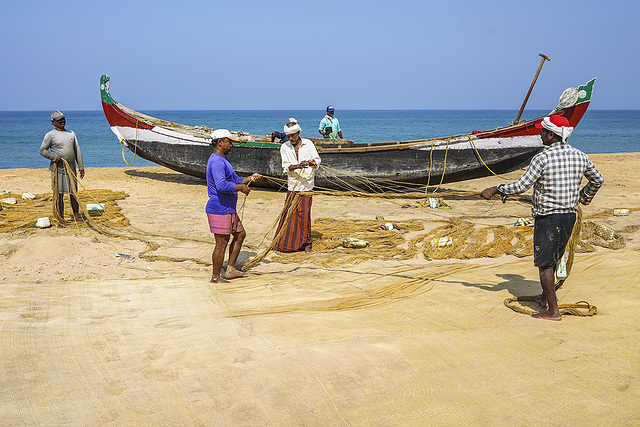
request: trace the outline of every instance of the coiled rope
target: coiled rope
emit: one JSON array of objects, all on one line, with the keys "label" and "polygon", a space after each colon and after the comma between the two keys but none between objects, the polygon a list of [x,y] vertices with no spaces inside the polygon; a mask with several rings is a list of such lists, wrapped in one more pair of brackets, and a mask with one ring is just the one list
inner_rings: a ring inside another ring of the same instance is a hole
[{"label": "coiled rope", "polygon": [[[566,269],[567,273],[565,278],[557,279],[554,289],[559,290],[569,276],[573,265],[576,249],[579,242],[582,225],[582,210],[579,204],[575,224],[565,250],[566,260]],[[594,316],[597,314],[597,307],[592,305],[586,301],[580,301],[573,304],[557,304],[561,314],[581,316],[581,317]],[[544,294],[534,296],[523,296],[508,298],[504,300],[504,305],[509,308],[519,313],[530,315],[537,312],[530,307],[520,304],[523,302],[534,302],[540,305],[540,299],[544,298]]]}]

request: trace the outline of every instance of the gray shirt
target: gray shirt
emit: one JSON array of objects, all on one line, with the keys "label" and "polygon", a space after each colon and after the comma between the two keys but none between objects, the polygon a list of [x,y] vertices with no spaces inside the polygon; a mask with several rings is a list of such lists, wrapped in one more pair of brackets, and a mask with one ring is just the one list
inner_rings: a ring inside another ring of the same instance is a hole
[{"label": "gray shirt", "polygon": [[50,169],[53,170],[53,165],[58,155],[63,158],[69,163],[69,165],[75,174],[75,167],[76,161],[80,170],[84,169],[82,156],[78,142],[75,133],[69,130],[61,131],[54,129],[46,134],[40,148],[40,155],[51,160]]}]

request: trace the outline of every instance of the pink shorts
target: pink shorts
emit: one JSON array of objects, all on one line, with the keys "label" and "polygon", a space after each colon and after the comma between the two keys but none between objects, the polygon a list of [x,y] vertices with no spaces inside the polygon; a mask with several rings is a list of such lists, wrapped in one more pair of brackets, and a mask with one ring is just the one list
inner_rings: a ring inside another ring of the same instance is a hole
[{"label": "pink shorts", "polygon": [[228,235],[238,232],[244,231],[244,228],[237,214],[237,213],[228,214],[220,215],[207,213],[207,216],[211,232],[215,234]]}]

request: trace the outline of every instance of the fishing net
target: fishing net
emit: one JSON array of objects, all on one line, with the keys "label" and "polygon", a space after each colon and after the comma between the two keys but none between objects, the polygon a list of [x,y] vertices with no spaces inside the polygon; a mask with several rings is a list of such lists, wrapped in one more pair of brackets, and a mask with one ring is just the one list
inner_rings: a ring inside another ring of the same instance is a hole
[{"label": "fishing net", "polygon": [[[522,258],[533,254],[533,226],[480,225],[461,219],[452,218],[426,233],[419,233],[435,221],[415,220],[393,222],[394,230],[380,229],[387,221],[383,219],[374,220],[319,218],[312,223],[313,255],[300,252],[274,254],[271,260],[282,263],[310,263],[321,266],[329,266],[339,264],[356,264],[369,260],[409,260],[421,252],[427,260],[496,258],[506,255]],[[629,226],[617,231],[588,220],[575,227],[576,232],[567,248],[567,253],[578,253],[595,252],[597,246],[610,249],[623,249],[626,245],[626,240],[623,234],[633,232],[638,229],[639,225]],[[346,243],[351,239],[367,242],[367,246],[357,247],[349,247]],[[257,264],[251,261],[242,266],[245,270]],[[259,256],[260,260],[267,256],[264,252]]]},{"label": "fishing net", "polygon": [[[378,198],[407,207],[426,209],[437,219],[417,219],[397,221],[382,218],[362,219],[317,218],[312,224],[313,252],[273,253],[271,260],[283,264],[311,264],[323,267],[358,264],[370,260],[409,260],[421,254],[428,260],[494,258],[508,255],[523,257],[532,255],[533,228],[531,219],[525,219],[520,226],[478,224],[468,217],[455,217],[455,210],[443,200],[478,200],[478,193],[407,185],[403,189],[398,182],[389,187],[379,182],[370,181],[358,186],[351,184],[342,191],[319,188],[315,191],[320,194],[364,198]],[[208,266],[212,264],[206,259],[211,249],[211,239],[199,239],[171,236],[145,231],[132,227],[117,202],[128,197],[125,192],[100,189],[76,191],[72,185],[72,194],[77,198],[83,223],[70,222],[79,230],[88,229],[105,236],[135,240],[145,243],[145,248],[136,255],[148,261],[189,261]],[[630,225],[616,231],[597,220],[613,216],[613,209],[591,214],[588,220],[579,219],[567,249],[567,274],[571,269],[575,252],[594,252],[599,247],[615,250],[627,246],[624,234],[636,232],[640,225]],[[15,198],[15,203],[0,202],[0,232],[32,229],[39,218],[53,216],[55,225],[69,225],[65,219],[56,217],[58,193],[54,191],[34,198]],[[295,201],[288,210],[283,209],[275,220],[273,227],[264,234],[263,241],[271,242],[257,256],[247,261],[241,268],[246,271],[264,259],[270,253],[279,237],[269,238],[280,218],[284,216],[286,222],[295,208]],[[174,245],[176,241],[188,241],[201,245],[190,257],[173,257],[156,253],[168,245]],[[539,296],[522,296],[505,300],[505,305],[517,312],[532,313]],[[562,314],[589,315],[597,314],[597,308],[584,301],[571,305],[560,305]],[[529,196],[518,196],[516,200],[528,202]],[[336,303],[341,306],[348,303],[341,300]],[[100,208],[88,210],[89,204]],[[73,174],[65,162],[69,176]],[[244,208],[245,198],[240,209]]]},{"label": "fishing net", "polygon": [[[313,252],[310,262],[322,266],[330,266],[338,264],[357,264],[367,260],[406,260],[414,257],[417,252],[417,246],[413,240],[407,240],[405,235],[413,231],[420,231],[424,229],[424,223],[419,220],[413,220],[393,222],[393,230],[380,229],[385,220],[363,220],[359,219],[347,220],[338,220],[331,218],[318,218],[312,223]],[[279,253],[271,259],[276,262],[286,263],[309,262],[307,255],[301,252],[294,252],[290,253]]]},{"label": "fishing net", "polygon": [[424,242],[423,251],[424,256],[429,259],[445,259],[450,258],[467,259],[487,257],[494,258],[507,254],[519,257],[524,257],[533,254],[532,242],[533,232],[532,227],[507,227],[503,225],[489,226],[479,226],[466,221],[457,220],[453,219],[446,224],[438,227],[424,236],[420,236],[420,240]]},{"label": "fishing net", "polygon": [[[119,228],[129,226],[129,221],[124,215],[116,201],[126,199],[129,195],[122,191],[114,191],[107,189],[94,189],[75,192],[80,205],[81,216],[85,218],[86,224],[74,224],[79,227],[86,227],[91,226],[106,229]],[[62,222],[52,211],[52,206],[58,198],[51,193],[38,194],[35,199],[25,199],[14,197],[16,204],[4,204],[4,209],[0,210],[0,232],[4,233],[34,228],[38,218],[53,217],[52,225],[65,225],[68,221]],[[104,204],[103,210],[89,213],[86,208],[86,204]],[[71,212],[71,207],[67,205],[65,212]],[[65,196],[65,202],[68,203],[69,199]]]},{"label": "fishing net", "polygon": [[[7,233],[22,230],[34,229],[39,218],[49,218],[51,225],[62,227],[73,227],[80,234],[89,229],[92,234],[139,241],[145,244],[145,249],[136,255],[140,258],[149,261],[170,261],[174,262],[191,261],[199,264],[210,265],[210,261],[203,260],[203,254],[211,248],[197,250],[193,257],[179,257],[163,255],[153,253],[164,246],[186,241],[198,244],[211,244],[211,240],[189,238],[145,231],[132,226],[117,202],[130,196],[125,192],[106,189],[85,189],[78,191],[74,185],[70,187],[71,195],[75,196],[79,204],[79,212],[82,222],[77,222],[71,219],[61,218],[58,213],[58,206],[59,196],[57,183],[54,178],[52,193],[47,193],[24,198],[13,197],[15,203],[0,203],[0,232]],[[65,213],[68,218],[71,211],[69,204],[69,196],[63,195],[63,201],[66,205]],[[68,175],[75,179],[75,175],[65,160],[60,167],[65,167]],[[57,178],[57,169],[53,175]]]},{"label": "fishing net", "polygon": [[[420,252],[428,259],[439,260],[453,258],[458,259],[493,258],[505,255],[524,257],[532,255],[532,226],[481,225],[468,220],[454,217],[448,211],[447,215],[441,214],[442,219],[427,221],[422,220],[392,221],[394,229],[389,231],[379,227],[389,220],[377,219],[351,219],[317,218],[312,225],[312,237],[314,241],[314,252],[311,256],[301,253],[275,253],[272,260],[283,263],[309,262],[323,266],[339,264],[355,264],[370,260],[405,260],[413,258]],[[137,255],[150,261],[158,260],[179,261],[189,260],[209,266],[209,260],[203,260],[202,254],[196,254],[192,257],[171,257],[153,253],[168,243],[162,239],[185,240],[209,244],[210,240],[171,236],[139,230],[131,226],[117,202],[128,197],[125,192],[105,189],[84,190],[71,192],[78,198],[83,223],[70,222],[72,226],[90,229],[104,235],[136,240],[146,243],[146,249]],[[16,204],[1,203],[4,209],[0,210],[0,232],[10,232],[22,229],[32,229],[39,218],[52,216],[52,205],[58,198],[55,192],[39,195],[34,199],[15,198]],[[619,230],[614,230],[592,220],[612,216],[612,210],[593,214],[583,223],[581,236],[575,247],[575,252],[594,252],[596,247],[621,250],[626,244],[624,234],[634,232],[640,226],[636,225]],[[356,197],[376,197],[399,203],[412,199],[418,199],[417,207],[428,207],[428,203],[423,203],[426,191],[417,191],[413,188],[402,193],[380,191],[376,193],[353,189],[343,192],[319,188],[320,193]],[[478,199],[477,193],[448,190],[434,191],[429,195],[436,195],[440,199]],[[268,254],[277,240],[275,235],[260,255],[250,260],[243,266],[245,270],[254,266]],[[365,247],[345,247],[345,238],[367,242]],[[104,207],[98,210],[87,211],[86,206],[91,204]],[[63,225],[68,222],[59,218],[54,220],[54,225]],[[428,227],[433,227],[426,233],[419,233]],[[273,231],[273,227],[265,235],[265,239]],[[279,215],[291,215],[282,211]]]},{"label": "fishing net", "polygon": [[[420,250],[426,259],[453,259],[494,258],[506,255],[525,257],[533,254],[533,219],[520,218],[514,226],[496,225],[482,225],[460,218],[449,218],[429,232],[408,238],[410,234],[424,230],[426,221],[416,220],[394,223],[394,230],[387,230],[380,226],[383,220],[341,220],[330,218],[319,218],[312,224],[312,237],[314,241],[314,254],[310,255],[302,252],[275,255],[271,260],[282,263],[310,263],[323,267],[360,263],[367,260],[405,260],[413,258]],[[581,208],[565,252],[566,276],[555,283],[559,289],[570,273],[576,252],[593,252],[597,246],[613,249],[625,248],[625,239],[622,233],[635,232],[640,226],[630,226],[618,231],[592,221],[583,221]],[[509,298],[504,301],[505,306],[519,313],[531,314],[539,310],[540,295]],[[584,300],[571,304],[559,304],[560,313],[565,315],[592,316],[597,315],[597,308]],[[448,192],[443,191],[439,196],[477,199],[477,194]],[[273,245],[242,267],[246,270],[264,258]],[[407,198],[424,197],[424,193],[407,192],[399,196]],[[378,192],[375,197],[399,198],[398,194]],[[344,243],[355,240],[366,244],[354,247]],[[436,207],[451,208],[440,198]],[[600,218],[608,216],[613,212],[595,214]],[[417,204],[423,207],[428,207],[425,200]],[[361,196],[352,189],[348,194]],[[374,197],[370,192],[366,197]],[[521,196],[521,202],[527,199]]]}]

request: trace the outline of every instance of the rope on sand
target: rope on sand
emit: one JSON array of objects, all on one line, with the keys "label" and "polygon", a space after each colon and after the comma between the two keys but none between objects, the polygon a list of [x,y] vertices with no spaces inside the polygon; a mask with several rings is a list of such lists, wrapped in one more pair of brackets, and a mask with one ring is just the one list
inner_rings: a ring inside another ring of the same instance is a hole
[{"label": "rope on sand", "polygon": [[[240,269],[242,271],[246,271],[253,267],[263,260],[266,256],[276,245],[279,240],[286,230],[286,226],[289,222],[292,214],[297,208],[299,200],[304,194],[308,194],[308,192],[294,194],[294,198],[286,213],[286,215],[282,225],[278,233],[274,237],[270,245],[260,254],[244,263]],[[278,221],[285,212],[284,206],[278,218]]]},{"label": "rope on sand", "polygon": [[[561,315],[573,315],[583,317],[595,316],[597,313],[597,307],[592,305],[586,301],[580,301],[573,304],[560,304],[558,305]],[[531,308],[521,304],[523,302],[534,302],[538,303],[538,299],[543,295],[537,296],[523,296],[504,299],[504,305],[516,312],[523,314],[530,315],[537,312]]]}]

